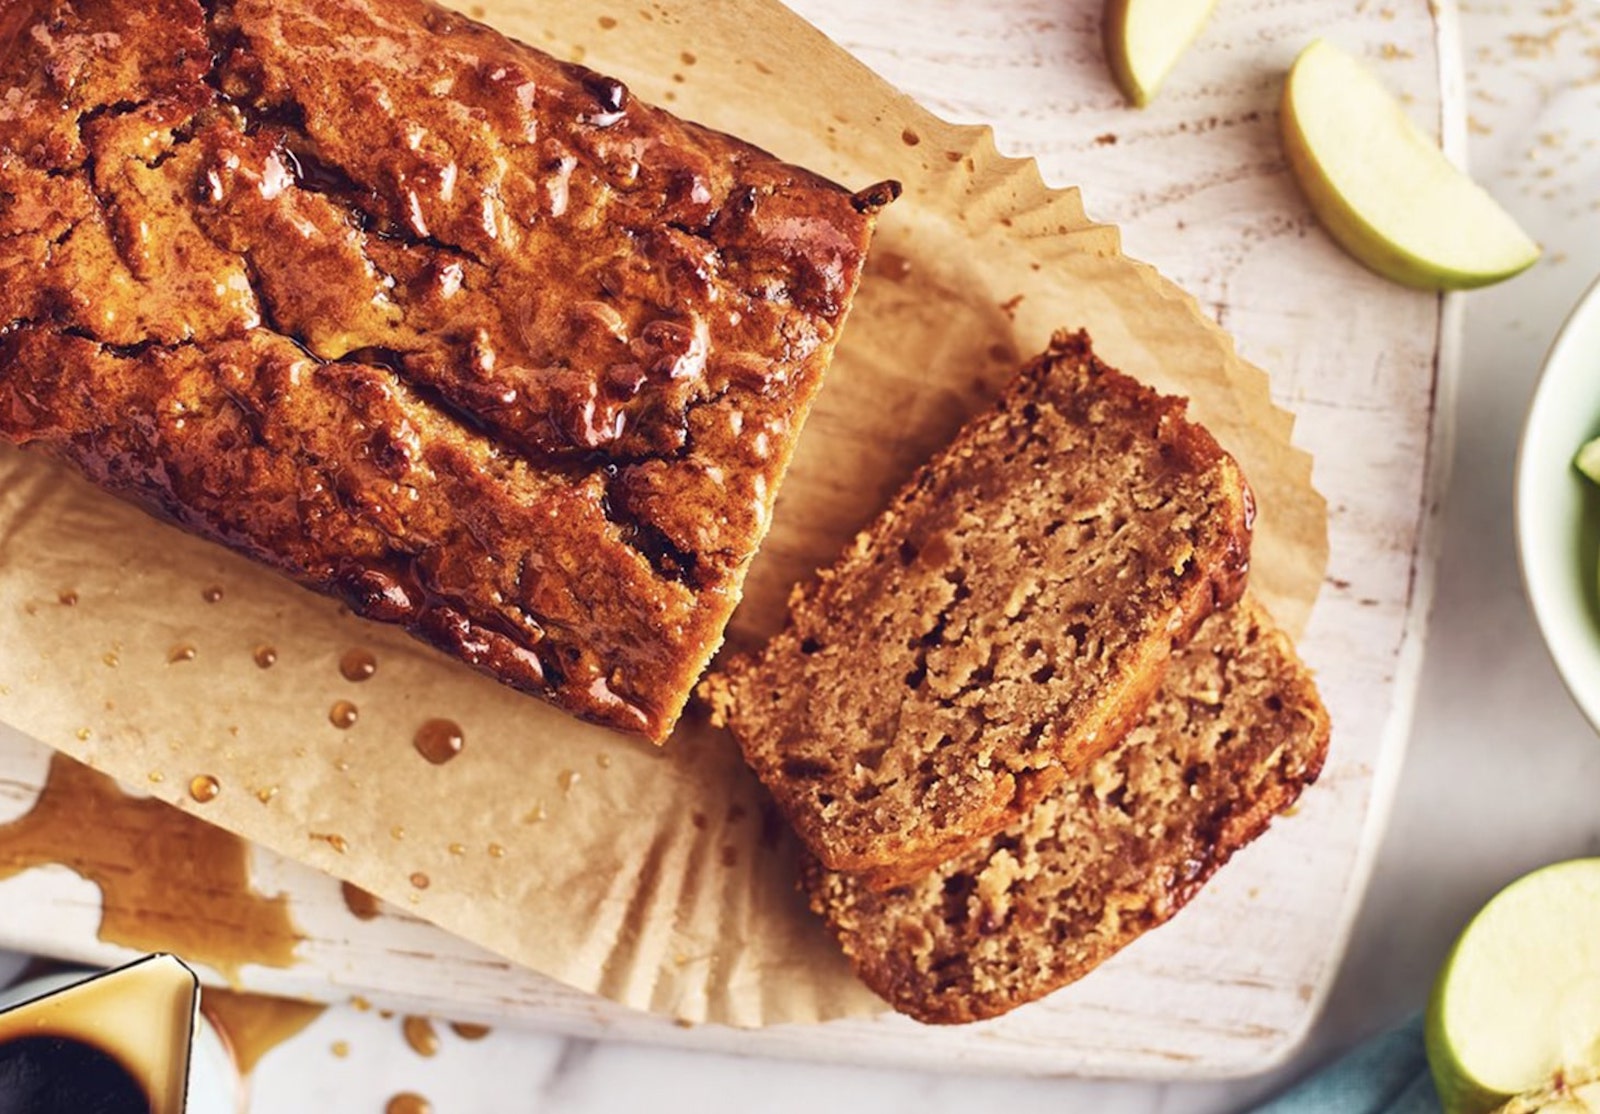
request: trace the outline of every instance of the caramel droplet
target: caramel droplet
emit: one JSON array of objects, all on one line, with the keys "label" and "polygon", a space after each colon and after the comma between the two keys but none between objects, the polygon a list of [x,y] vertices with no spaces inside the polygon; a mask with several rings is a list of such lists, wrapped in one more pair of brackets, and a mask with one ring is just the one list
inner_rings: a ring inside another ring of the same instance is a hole
[{"label": "caramel droplet", "polygon": [[256,665],[263,669],[271,668],[278,659],[278,654],[275,648],[269,645],[260,645],[254,650],[253,657]]},{"label": "caramel droplet", "polygon": [[90,738],[92,733],[90,728],[86,727],[81,727],[76,732],[76,738],[80,741],[86,741]]},{"label": "caramel droplet", "polygon": [[348,1056],[350,1050],[348,1042],[341,1040],[331,1043],[330,1050],[336,1058],[344,1058]]},{"label": "caramel droplet", "polygon": [[309,833],[311,839],[325,842],[336,852],[342,854],[348,850],[348,842],[343,836],[336,833]]},{"label": "caramel droplet", "polygon": [[487,849],[489,856],[496,859],[503,858],[506,854],[506,848],[502,845],[498,843],[490,843]]},{"label": "caramel droplet", "polygon": [[385,1114],[434,1114],[432,1105],[425,1097],[413,1092],[402,1092],[391,1097],[385,1107]]},{"label": "caramel droplet", "polygon": [[451,1030],[464,1040],[475,1041],[484,1039],[491,1031],[489,1026],[475,1023],[453,1022],[450,1025]]},{"label": "caramel droplet", "polygon": [[168,663],[173,664],[194,660],[197,653],[196,649],[191,645],[184,644],[173,647],[169,652]]},{"label": "caramel droplet", "polygon": [[363,921],[375,919],[380,913],[379,899],[371,893],[348,882],[341,882],[341,894],[348,911],[358,919]]},{"label": "caramel droplet", "polygon": [[159,771],[152,771],[147,774],[148,779],[151,783],[158,784],[164,782],[164,774]]},{"label": "caramel droplet", "polygon": [[412,886],[419,890],[428,888],[430,881],[429,877],[426,873],[418,871],[411,874],[409,880]]},{"label": "caramel droplet", "polygon": [[360,648],[354,648],[347,651],[341,658],[339,667],[342,675],[346,680],[357,683],[370,679],[377,672],[377,660],[370,651]]},{"label": "caramel droplet", "polygon": [[418,753],[433,765],[441,765],[449,761],[461,752],[464,744],[464,736],[459,724],[447,719],[429,719],[419,728],[414,737],[413,744]]},{"label": "caramel droplet", "polygon": [[613,760],[612,755],[605,753],[601,753],[596,757],[597,765],[603,769],[608,769],[612,766]]},{"label": "caramel droplet", "polygon": [[217,585],[213,585],[204,589],[201,594],[205,602],[210,603],[216,603],[221,601],[224,595],[224,591],[222,587]]},{"label": "caramel droplet", "polygon": [[77,592],[69,589],[59,593],[58,600],[61,605],[70,607],[78,605],[79,600],[79,596]]},{"label": "caramel droplet", "polygon": [[419,1056],[430,1057],[436,1055],[439,1049],[439,1040],[437,1031],[429,1018],[409,1014],[403,1019],[402,1030],[406,1042]]},{"label": "caramel droplet", "polygon": [[102,660],[107,667],[116,668],[120,663],[120,657],[115,651],[104,653]]},{"label": "caramel droplet", "polygon": [[258,800],[263,804],[269,803],[276,795],[279,787],[275,786],[266,786],[257,790],[255,794]]},{"label": "caramel droplet", "polygon": [[454,856],[464,856],[466,852],[466,847],[464,843],[454,842],[448,846],[449,853]]},{"label": "caramel droplet", "polygon": [[396,825],[391,828],[390,834],[392,839],[399,841],[405,838],[406,832],[403,826]]},{"label": "caramel droplet", "polygon": [[523,816],[523,822],[531,824],[543,822],[548,816],[544,803],[541,801],[536,803],[534,807]]},{"label": "caramel droplet", "polygon": [[571,769],[563,769],[558,776],[558,782],[563,792],[569,794],[581,779],[581,774]]},{"label": "caramel droplet", "polygon": [[358,720],[358,710],[355,704],[346,700],[339,700],[333,704],[329,712],[329,722],[334,726],[342,730],[351,728]]},{"label": "caramel droplet", "polygon": [[913,130],[909,128],[902,131],[902,140],[908,146],[916,146],[920,144],[921,140],[920,136]]},{"label": "caramel droplet", "polygon": [[215,799],[221,791],[220,782],[214,776],[207,774],[201,774],[193,777],[189,784],[189,794],[196,801],[200,803],[206,803]]},{"label": "caramel droplet", "polygon": [[370,1001],[359,995],[353,995],[350,1000],[350,1007],[359,1012],[366,1012],[370,1011],[372,1007]]}]

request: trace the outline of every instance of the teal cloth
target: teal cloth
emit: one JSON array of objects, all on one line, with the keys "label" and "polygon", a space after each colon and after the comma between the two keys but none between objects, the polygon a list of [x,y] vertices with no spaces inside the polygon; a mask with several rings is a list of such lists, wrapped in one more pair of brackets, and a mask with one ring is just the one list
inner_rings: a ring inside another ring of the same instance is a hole
[{"label": "teal cloth", "polygon": [[1425,1056],[1421,1013],[1401,1025],[1366,1041],[1334,1063],[1257,1109],[1255,1114],[1439,1114],[1441,1108]]}]

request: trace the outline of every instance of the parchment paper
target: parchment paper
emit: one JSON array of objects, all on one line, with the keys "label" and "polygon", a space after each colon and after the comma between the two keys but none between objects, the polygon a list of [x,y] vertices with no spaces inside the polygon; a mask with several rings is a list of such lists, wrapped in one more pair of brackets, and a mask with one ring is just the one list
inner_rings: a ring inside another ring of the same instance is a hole
[{"label": "parchment paper", "polygon": [[[853,978],[793,889],[792,847],[726,738],[691,715],[664,750],[579,724],[408,641],[96,492],[47,463],[9,449],[0,453],[0,719],[183,808],[374,892],[468,939],[579,988],[684,1019],[746,1025],[823,1020],[882,1008]],[[679,0],[647,7],[503,0],[471,12],[525,41],[617,74],[642,95],[859,187],[895,176],[907,192],[889,212],[836,365],[810,422],[730,638],[752,644],[776,626],[789,585],[832,557],[914,467],[1060,326],[1087,326],[1104,358],[1156,386],[1192,396],[1194,412],[1242,462],[1259,499],[1253,591],[1291,631],[1302,627],[1326,564],[1326,507],[1310,486],[1310,459],[1289,447],[1291,417],[1271,405],[1265,375],[1237,359],[1231,342],[1181,291],[1119,253],[1116,231],[1087,221],[1076,191],[1046,192],[1032,164],[998,158],[986,130],[950,127],[922,111],[776,3]],[[467,741],[459,758],[433,767],[410,744],[418,725],[435,716],[457,720]],[[377,676],[351,684],[337,670],[340,654],[358,645],[377,654]],[[198,774],[216,777],[222,791],[202,805],[186,789]],[[340,730],[328,715],[339,699],[358,706],[357,723]],[[263,645],[277,651],[270,669],[253,659]]]}]

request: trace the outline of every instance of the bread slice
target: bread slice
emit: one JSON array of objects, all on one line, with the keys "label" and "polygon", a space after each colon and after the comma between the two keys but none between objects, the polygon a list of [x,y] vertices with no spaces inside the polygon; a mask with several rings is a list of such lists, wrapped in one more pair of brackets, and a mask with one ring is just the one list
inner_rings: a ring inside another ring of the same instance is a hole
[{"label": "bread slice", "polygon": [[1161,693],[1124,744],[1066,783],[1014,825],[965,856],[902,888],[876,893],[856,878],[809,866],[805,877],[814,908],[825,918],[864,981],[896,1009],[928,1023],[958,1023],[995,1016],[1080,978],[1141,934],[1169,920],[1232,855],[1262,832],[1319,774],[1329,741],[1329,721],[1310,678],[1286,638],[1250,600],[1211,617],[1172,662]]},{"label": "bread slice", "polygon": [[890,506],[816,582],[792,595],[787,626],[754,658],[735,658],[706,686],[715,719],[730,725],[747,758],[811,853],[830,869],[870,873],[879,886],[916,876],[1005,827],[1031,803],[1120,738],[1154,693],[1170,652],[1213,607],[1238,598],[1247,566],[1252,500],[1239,468],[1204,429],[1184,418],[1185,401],[1158,395],[1095,359],[1087,335],[1061,333],[1046,353],[1025,367],[992,409],[969,423],[946,449],[922,467]]},{"label": "bread slice", "polygon": [[425,0],[15,0],[0,22],[0,438],[69,461],[100,486],[347,604],[362,617],[391,622],[493,676],[596,723],[665,740],[722,636],[853,297],[877,208],[898,190],[890,183],[855,194],[739,140],[683,121],[634,97],[621,82],[545,54]]}]

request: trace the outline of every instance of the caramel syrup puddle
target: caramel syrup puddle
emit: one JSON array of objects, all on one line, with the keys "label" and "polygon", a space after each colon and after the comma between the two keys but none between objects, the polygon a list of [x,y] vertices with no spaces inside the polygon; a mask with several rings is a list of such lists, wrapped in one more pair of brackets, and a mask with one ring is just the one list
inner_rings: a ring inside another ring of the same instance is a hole
[{"label": "caramel syrup puddle", "polygon": [[268,1052],[302,1032],[326,1010],[324,1005],[276,997],[242,993],[206,987],[202,990],[201,1009],[223,1036],[242,1075],[249,1075]]},{"label": "caramel syrup puddle", "polygon": [[0,880],[38,866],[61,864],[99,888],[102,897],[99,939],[143,952],[169,951],[217,970],[233,984],[246,963],[285,968],[295,963],[295,949],[301,937],[290,916],[286,897],[263,897],[250,887],[247,844],[240,838],[155,799],[128,797],[110,778],[58,753],[52,758],[46,783],[31,811],[0,829]]}]

